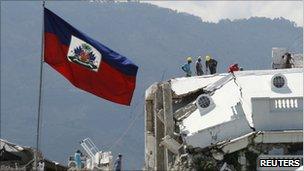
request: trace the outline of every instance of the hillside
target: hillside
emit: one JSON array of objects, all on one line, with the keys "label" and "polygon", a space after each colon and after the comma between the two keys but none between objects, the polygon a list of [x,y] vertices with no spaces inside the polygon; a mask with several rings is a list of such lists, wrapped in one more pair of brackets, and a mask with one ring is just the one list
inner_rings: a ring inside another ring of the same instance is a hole
[{"label": "hillside", "polygon": [[[238,62],[245,70],[270,68],[272,47],[287,47],[294,52],[300,52],[302,48],[302,36],[303,28],[297,27],[291,22],[282,18],[273,20],[266,18],[253,18],[233,21],[223,20],[216,24],[203,22],[198,17],[143,3],[100,3],[78,2],[47,2],[47,7],[80,30],[116,51],[128,57],[140,67],[137,79],[137,86],[131,107],[126,107],[109,102],[77,89],[68,82],[46,64],[44,72],[42,147],[43,151],[47,158],[61,162],[66,163],[69,155],[79,148],[78,142],[83,138],[90,137],[100,149],[107,150],[135,118],[140,115],[126,136],[111,149],[115,155],[119,152],[124,155],[124,166],[128,169],[141,169],[144,159],[144,125],[143,102],[145,89],[154,82],[175,77],[183,76],[180,66],[185,62],[185,56],[211,55],[219,61],[219,72],[225,72],[228,65],[233,62]],[[40,2],[6,2],[1,2],[1,90],[2,138],[24,145],[35,146],[36,124],[41,37],[42,14]]]}]

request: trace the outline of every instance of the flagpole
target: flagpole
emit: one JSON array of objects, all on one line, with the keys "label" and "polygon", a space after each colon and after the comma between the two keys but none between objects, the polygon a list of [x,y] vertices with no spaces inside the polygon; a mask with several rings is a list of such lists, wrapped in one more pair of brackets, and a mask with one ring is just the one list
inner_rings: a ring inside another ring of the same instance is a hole
[{"label": "flagpole", "polygon": [[38,158],[38,154],[40,147],[40,139],[41,123],[42,119],[41,115],[42,111],[42,95],[43,77],[43,71],[44,53],[44,13],[45,1],[43,0],[42,3],[42,11],[43,9],[42,16],[42,32],[41,47],[41,51],[40,68],[39,86],[38,104],[38,111],[37,122],[36,139],[36,152],[34,156],[34,166],[35,170],[37,170]]}]

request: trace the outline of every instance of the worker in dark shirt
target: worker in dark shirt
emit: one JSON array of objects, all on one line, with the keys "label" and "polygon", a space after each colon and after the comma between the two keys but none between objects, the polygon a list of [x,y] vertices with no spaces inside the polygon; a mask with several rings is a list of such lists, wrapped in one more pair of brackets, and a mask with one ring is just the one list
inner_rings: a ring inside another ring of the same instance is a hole
[{"label": "worker in dark shirt", "polygon": [[121,171],[122,165],[122,156],[120,153],[115,161],[114,166],[114,171]]},{"label": "worker in dark shirt", "polygon": [[204,74],[203,69],[203,67],[201,63],[201,57],[199,56],[196,62],[196,73],[199,77],[200,76]]},{"label": "worker in dark shirt", "polygon": [[210,56],[206,56],[205,60],[206,58],[205,66],[206,64],[206,74],[208,71],[209,68],[210,74],[215,74],[216,73],[217,61],[216,60],[211,58]]},{"label": "worker in dark shirt", "polygon": [[284,68],[292,68],[294,65],[293,60],[294,62],[293,58],[292,58],[290,53],[285,53],[282,57],[284,60],[285,58]]}]

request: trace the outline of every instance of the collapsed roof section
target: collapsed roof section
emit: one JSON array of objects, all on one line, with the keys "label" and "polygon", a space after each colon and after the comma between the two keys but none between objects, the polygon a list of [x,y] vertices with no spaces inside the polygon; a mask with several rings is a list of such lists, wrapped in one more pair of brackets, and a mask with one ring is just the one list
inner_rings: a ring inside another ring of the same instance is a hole
[{"label": "collapsed roof section", "polygon": [[[219,80],[205,87],[207,97],[205,96],[211,103],[204,105],[197,103],[202,97],[197,97],[196,104],[198,108],[180,122],[180,128],[181,132],[184,136],[186,142],[190,145],[203,148],[215,144],[220,141],[227,140],[241,136],[254,131],[297,130],[302,130],[303,92],[303,77],[301,69],[285,69],[281,70],[259,71],[244,71],[235,73],[235,77],[229,74],[225,77],[217,76],[214,77],[221,77]],[[278,83],[283,85],[276,86],[276,79],[283,79]]]},{"label": "collapsed roof section", "polygon": [[37,168],[34,165],[34,158],[35,152],[37,155],[37,161],[43,161],[45,164],[44,168],[51,171],[54,170],[66,170],[68,169],[64,166],[59,164],[59,163],[45,159],[41,153],[35,149],[30,147],[21,146],[14,144],[2,139],[0,139],[0,170],[32,170]]},{"label": "collapsed roof section", "polygon": [[268,132],[284,132],[288,137],[290,133],[285,131],[302,131],[303,119],[303,70],[298,68],[290,69],[241,71],[233,74],[222,74],[172,79],[168,81],[154,84],[147,89],[145,110],[146,114],[146,126],[145,138],[146,152],[146,169],[168,169],[170,161],[174,162],[170,154],[176,154],[184,145],[202,149],[218,146],[247,135],[256,135],[260,132],[268,136]]},{"label": "collapsed roof section", "polygon": [[175,78],[170,80],[171,84],[171,88],[173,92],[173,98],[181,98],[194,93],[195,92],[199,91],[199,90],[208,86],[220,80],[225,77],[229,76],[230,75],[226,73],[224,74],[212,75],[208,75],[196,77],[187,77]]}]

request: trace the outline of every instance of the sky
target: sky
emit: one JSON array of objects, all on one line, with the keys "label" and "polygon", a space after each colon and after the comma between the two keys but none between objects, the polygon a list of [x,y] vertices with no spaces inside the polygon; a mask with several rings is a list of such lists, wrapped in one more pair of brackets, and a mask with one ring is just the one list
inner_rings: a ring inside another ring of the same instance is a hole
[{"label": "sky", "polygon": [[283,17],[292,21],[296,22],[297,25],[303,27],[303,1],[144,1],[144,2],[153,4],[158,6],[172,9],[180,12],[184,12],[195,15],[201,17],[203,21],[216,22],[222,19],[240,19],[249,18],[254,16],[261,17],[274,18]]}]

